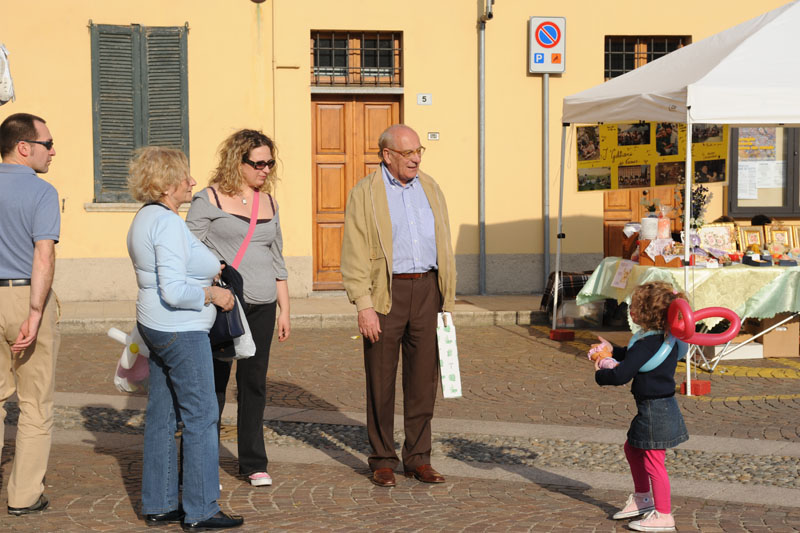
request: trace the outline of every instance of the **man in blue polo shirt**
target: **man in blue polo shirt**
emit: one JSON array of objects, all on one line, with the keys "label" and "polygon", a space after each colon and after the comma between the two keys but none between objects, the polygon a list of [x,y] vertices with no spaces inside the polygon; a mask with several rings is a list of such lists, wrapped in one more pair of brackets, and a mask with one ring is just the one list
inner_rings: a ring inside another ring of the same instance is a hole
[{"label": "man in blue polo shirt", "polygon": [[47,466],[51,444],[55,366],[60,339],[57,323],[57,306],[55,294],[51,290],[55,264],[55,245],[59,240],[60,222],[57,190],[36,174],[46,173],[55,154],[52,137],[43,119],[26,113],[18,113],[8,117],[0,125],[0,277],[0,419],[5,419],[4,402],[16,392],[20,411],[17,429],[15,456],[8,485],[8,513],[14,515],[23,515],[44,510],[48,505],[43,482]]}]

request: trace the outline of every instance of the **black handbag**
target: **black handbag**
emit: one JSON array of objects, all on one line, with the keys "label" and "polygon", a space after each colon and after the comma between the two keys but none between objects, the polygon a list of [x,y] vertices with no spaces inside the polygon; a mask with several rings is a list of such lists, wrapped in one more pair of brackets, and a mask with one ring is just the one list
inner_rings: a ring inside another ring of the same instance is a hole
[{"label": "black handbag", "polygon": [[241,319],[238,300],[235,300],[233,308],[228,311],[222,311],[218,309],[216,319],[209,332],[209,336],[212,350],[218,346],[232,343],[234,339],[244,334],[245,332]]}]

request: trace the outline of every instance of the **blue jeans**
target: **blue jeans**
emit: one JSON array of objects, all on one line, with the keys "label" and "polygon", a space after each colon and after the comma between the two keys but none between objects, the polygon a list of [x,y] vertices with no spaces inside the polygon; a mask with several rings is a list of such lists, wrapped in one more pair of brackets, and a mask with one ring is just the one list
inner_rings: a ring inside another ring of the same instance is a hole
[{"label": "blue jeans", "polygon": [[184,468],[182,502],[187,522],[203,521],[220,511],[217,501],[219,493],[218,451],[217,428],[218,410],[214,389],[212,358],[207,331],[162,332],[137,324],[141,334],[150,351],[149,366],[150,373],[148,403],[146,411],[142,484],[142,514],[159,514],[179,509],[179,486],[177,449],[175,435],[178,419],[184,423],[182,434]]}]

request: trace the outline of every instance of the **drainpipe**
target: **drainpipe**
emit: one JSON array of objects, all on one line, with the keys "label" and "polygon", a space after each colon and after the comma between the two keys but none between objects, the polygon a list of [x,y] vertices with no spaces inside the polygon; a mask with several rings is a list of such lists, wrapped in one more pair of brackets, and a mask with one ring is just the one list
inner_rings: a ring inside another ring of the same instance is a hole
[{"label": "drainpipe", "polygon": [[487,294],[486,285],[486,245],[485,222],[485,30],[486,22],[493,18],[492,6],[495,0],[486,0],[485,12],[479,19],[479,125],[479,150],[478,154],[479,162],[479,203],[478,207],[479,227],[479,294],[483,295]]}]

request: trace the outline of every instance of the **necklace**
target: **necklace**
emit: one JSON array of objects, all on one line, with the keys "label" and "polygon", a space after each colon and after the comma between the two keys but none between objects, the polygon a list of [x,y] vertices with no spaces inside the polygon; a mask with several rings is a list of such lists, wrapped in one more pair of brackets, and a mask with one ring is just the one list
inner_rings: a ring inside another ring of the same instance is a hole
[{"label": "necklace", "polygon": [[[239,194],[235,195],[240,198],[243,205],[247,205],[248,202],[244,195]],[[253,191],[255,195],[258,192],[254,190]]]}]

